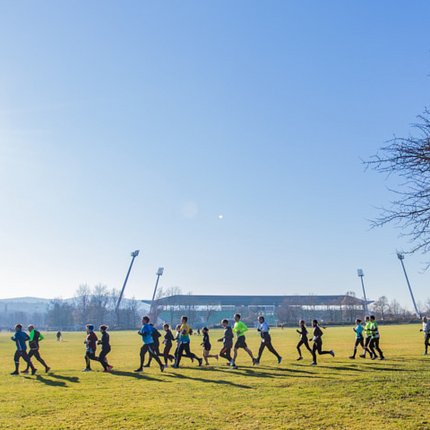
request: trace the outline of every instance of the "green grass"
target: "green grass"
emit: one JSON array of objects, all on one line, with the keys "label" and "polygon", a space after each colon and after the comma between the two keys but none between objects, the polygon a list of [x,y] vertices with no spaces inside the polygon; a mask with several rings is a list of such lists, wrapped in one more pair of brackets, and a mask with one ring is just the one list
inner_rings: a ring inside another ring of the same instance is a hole
[{"label": "green grass", "polygon": [[[239,369],[235,371],[226,366],[221,359],[218,365],[212,358],[213,366],[200,368],[184,359],[182,369],[168,369],[162,374],[156,365],[141,374],[132,372],[138,365],[140,338],[135,332],[111,332],[112,350],[108,360],[116,367],[113,374],[101,374],[101,365],[93,362],[94,373],[82,373],[84,349],[83,345],[84,333],[65,333],[63,342],[56,342],[54,333],[48,333],[41,347],[41,353],[53,370],[52,374],[43,373],[40,364],[38,376],[10,376],[13,366],[14,343],[10,341],[10,334],[0,333],[0,429],[82,429],[93,428],[116,429],[277,429],[361,429],[365,428],[415,430],[430,429],[429,403],[430,383],[430,356],[423,357],[423,339],[418,326],[381,326],[381,346],[387,357],[386,361],[364,359],[348,360],[354,339],[351,327],[329,327],[324,334],[324,348],[335,349],[336,357],[326,356],[319,357],[319,367],[310,367],[310,355],[304,350],[304,360],[298,363],[295,347],[298,337],[294,329],[272,330],[273,343],[285,359],[279,367],[275,358],[266,350],[260,366],[253,368],[247,355],[241,350],[238,361]],[[251,349],[256,352],[259,344],[257,333],[252,331],[247,337]],[[201,356],[200,337],[192,336],[192,350]],[[212,347],[218,351],[219,344],[215,341],[221,331],[211,331]]]}]

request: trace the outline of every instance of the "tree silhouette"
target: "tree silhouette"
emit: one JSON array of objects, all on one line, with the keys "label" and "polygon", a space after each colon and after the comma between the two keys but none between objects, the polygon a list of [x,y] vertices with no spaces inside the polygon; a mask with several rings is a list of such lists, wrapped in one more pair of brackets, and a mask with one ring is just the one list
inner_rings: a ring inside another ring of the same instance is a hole
[{"label": "tree silhouette", "polygon": [[426,254],[430,249],[430,113],[427,109],[423,114],[418,117],[418,122],[412,125],[413,134],[405,138],[396,137],[387,143],[389,144],[381,148],[378,153],[365,163],[369,167],[380,173],[398,176],[402,181],[396,189],[389,189],[395,196],[389,208],[382,208],[380,216],[371,223],[373,227],[382,226],[392,222],[402,229],[402,235],[410,238],[411,248],[408,252],[413,253],[419,250]]}]

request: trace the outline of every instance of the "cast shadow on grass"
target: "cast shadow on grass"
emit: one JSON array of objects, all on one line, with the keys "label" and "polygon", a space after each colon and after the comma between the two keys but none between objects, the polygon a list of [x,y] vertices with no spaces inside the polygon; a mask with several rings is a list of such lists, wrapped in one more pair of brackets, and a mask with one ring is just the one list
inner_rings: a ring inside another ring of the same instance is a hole
[{"label": "cast shadow on grass", "polygon": [[[362,365],[365,364],[363,361],[355,361],[351,360],[340,363],[338,361],[332,362],[332,364],[328,366],[329,361],[323,359],[313,368],[316,369],[321,368],[334,370],[355,371],[359,372],[363,370]],[[303,366],[303,364],[298,364],[294,363],[291,365],[299,368]],[[349,364],[342,364],[347,363]]]},{"label": "cast shadow on grass", "polygon": [[[321,377],[312,372],[307,371],[303,371],[292,369],[284,368],[266,369],[272,372],[266,371],[260,371],[255,368],[245,367],[240,366],[238,369],[228,369],[218,368],[206,369],[209,371],[220,372],[232,375],[237,375],[247,377],[265,378],[276,379],[283,379],[287,377],[293,377],[305,379],[308,378],[317,379],[321,378]],[[293,374],[288,374],[289,371]]]},{"label": "cast shadow on grass", "polygon": [[373,365],[366,365],[364,371],[369,370],[373,372],[374,371],[381,371],[400,372],[411,372],[415,373],[417,371],[414,369],[407,369],[399,367],[386,367]]},{"label": "cast shadow on grass", "polygon": [[316,368],[326,369],[338,371],[350,371],[361,372],[364,370],[360,368],[355,366],[340,366],[336,364],[334,364],[331,366],[317,365]]},{"label": "cast shadow on grass", "polygon": [[[374,365],[381,362],[385,363],[389,362],[390,365],[394,367],[398,367],[399,369],[403,369],[405,365],[405,362],[404,357],[399,359],[400,358],[394,358],[388,357],[390,358],[385,358],[385,360],[381,360],[378,358],[374,360],[368,359],[362,359],[356,362],[358,363],[365,366]],[[415,361],[415,362],[419,362],[420,361],[409,357],[408,358],[408,363]]]},{"label": "cast shadow on grass", "polygon": [[316,373],[308,371],[302,371],[294,369],[286,368],[278,369],[275,370],[280,373],[271,373],[273,374],[275,378],[282,378],[286,377],[295,378],[305,379],[309,378],[314,379],[319,379],[323,378]]},{"label": "cast shadow on grass", "polygon": [[276,375],[272,373],[259,371],[252,368],[244,367],[240,366],[236,369],[216,369],[218,368],[211,369],[217,372],[220,372],[232,374],[240,374],[246,376],[256,377],[263,378],[274,378],[277,376]]},{"label": "cast shadow on grass", "polygon": [[80,382],[79,377],[72,377],[60,375],[57,374],[52,372],[53,373],[49,373],[48,375],[53,378],[66,381],[73,383],[78,383]]},{"label": "cast shadow on grass", "polygon": [[68,388],[67,384],[63,381],[57,381],[49,379],[46,378],[40,375],[36,375],[35,379],[28,376],[25,376],[25,379],[34,380],[35,380],[44,384],[48,386],[51,386],[64,388]]},{"label": "cast shadow on grass", "polygon": [[[274,370],[278,372],[283,372],[298,373],[314,375],[314,372],[307,370],[298,369],[289,367],[279,367],[275,368],[270,368],[272,371]],[[269,368],[266,367],[268,370]]]},{"label": "cast shadow on grass", "polygon": [[366,364],[362,362],[360,367],[350,366],[340,366],[336,365],[328,366],[323,366],[317,365],[318,368],[333,370],[333,374],[338,373],[341,371],[353,371],[361,373],[371,371],[369,372],[379,371],[402,372],[414,372],[414,370],[410,370],[399,367],[392,367],[378,366],[372,363]]},{"label": "cast shadow on grass", "polygon": [[130,377],[132,378],[144,380],[158,382],[169,382],[162,379],[155,378],[151,376],[142,373],[123,371],[116,370],[111,373],[111,375],[115,376]]},{"label": "cast shadow on grass", "polygon": [[247,389],[251,389],[254,387],[246,386],[248,385],[238,384],[230,381],[222,380],[215,380],[211,379],[199,378],[187,376],[183,374],[177,373],[168,373],[170,374],[165,374],[165,376],[181,379],[187,379],[192,380],[198,382],[209,383],[221,385],[227,385],[232,386],[238,388]]},{"label": "cast shadow on grass", "polygon": [[[211,369],[215,371],[222,372],[233,374],[238,374],[247,377],[267,378],[274,379],[282,379],[289,376],[300,378],[321,378],[313,372],[284,368],[276,368],[274,372],[266,372],[259,371],[254,368],[239,367],[239,368],[234,370],[218,369]],[[290,375],[286,372],[294,373]],[[281,373],[275,373],[277,372],[283,372]],[[297,372],[299,374],[293,374]]]}]

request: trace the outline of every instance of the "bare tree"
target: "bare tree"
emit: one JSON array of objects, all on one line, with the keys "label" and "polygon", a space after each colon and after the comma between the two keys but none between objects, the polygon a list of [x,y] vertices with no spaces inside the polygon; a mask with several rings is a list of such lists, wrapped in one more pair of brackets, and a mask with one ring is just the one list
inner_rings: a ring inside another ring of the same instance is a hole
[{"label": "bare tree", "polygon": [[55,299],[50,302],[49,308],[47,314],[47,321],[48,325],[51,329],[60,330],[69,329],[73,328],[73,305],[61,299]]},{"label": "bare tree", "polygon": [[403,314],[403,310],[399,302],[395,299],[393,299],[390,303],[388,307],[388,312],[395,318],[393,319],[397,319]]},{"label": "bare tree", "polygon": [[138,306],[138,302],[135,298],[135,297],[130,298],[132,299],[127,300],[127,304],[125,309],[123,311],[125,323],[125,328],[130,329],[135,329],[139,321]]},{"label": "bare tree", "polygon": [[75,307],[76,322],[80,325],[86,325],[88,317],[88,313],[90,306],[90,301],[91,291],[90,287],[86,284],[81,284],[78,288],[75,293],[75,297],[74,301]]},{"label": "bare tree", "polygon": [[163,290],[163,296],[161,297],[169,297],[177,295],[181,295],[183,294],[181,288],[178,286],[173,286]]},{"label": "bare tree", "polygon": [[390,208],[383,208],[379,217],[371,223],[375,227],[393,223],[402,229],[402,235],[410,238],[411,246],[409,252],[413,253],[419,250],[426,254],[430,249],[430,113],[427,109],[423,115],[418,116],[418,122],[412,125],[415,134],[405,138],[394,138],[365,164],[378,172],[388,175],[395,175],[401,178],[402,182],[397,189],[390,189],[395,195]]},{"label": "bare tree", "polygon": [[117,289],[114,288],[110,291],[109,296],[109,305],[108,305],[110,309],[115,309],[116,306],[120,295],[120,291]]},{"label": "bare tree", "polygon": [[384,319],[385,314],[389,307],[388,302],[388,300],[386,296],[381,296],[372,304],[373,310],[379,315],[382,320]]},{"label": "bare tree", "polygon": [[109,293],[107,287],[101,284],[99,284],[94,287],[91,295],[90,296],[90,311],[89,313],[91,321],[97,324],[104,323],[107,315],[108,311],[107,307],[109,302]]}]

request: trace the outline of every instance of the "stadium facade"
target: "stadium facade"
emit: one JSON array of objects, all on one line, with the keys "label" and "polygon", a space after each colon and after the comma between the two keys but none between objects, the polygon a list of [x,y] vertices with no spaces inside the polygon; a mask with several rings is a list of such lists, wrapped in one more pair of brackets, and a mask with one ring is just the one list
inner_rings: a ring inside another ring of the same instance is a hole
[{"label": "stadium facade", "polygon": [[[247,322],[253,324],[259,314],[264,316],[273,325],[296,324],[299,319],[309,320],[315,318],[327,323],[351,323],[358,317],[363,317],[365,301],[350,295],[278,295],[274,296],[216,295],[175,295],[167,297],[163,297],[153,302],[156,310],[159,322],[166,322],[172,325],[176,323],[182,314],[188,315],[190,320],[196,327],[206,325],[211,326],[218,325],[221,318],[232,318],[234,313],[241,313],[243,319]],[[144,302],[150,304],[150,300]]]}]

